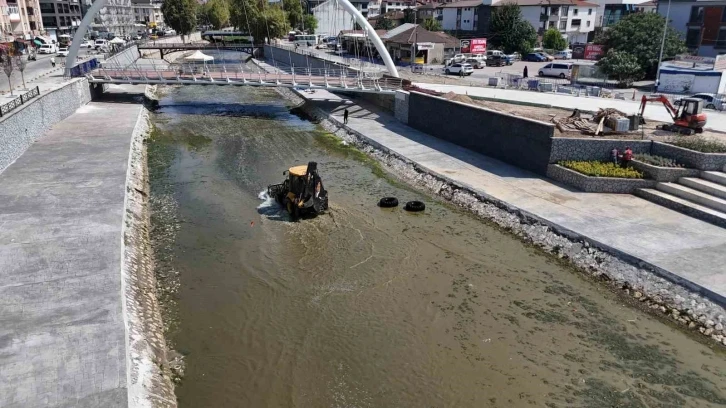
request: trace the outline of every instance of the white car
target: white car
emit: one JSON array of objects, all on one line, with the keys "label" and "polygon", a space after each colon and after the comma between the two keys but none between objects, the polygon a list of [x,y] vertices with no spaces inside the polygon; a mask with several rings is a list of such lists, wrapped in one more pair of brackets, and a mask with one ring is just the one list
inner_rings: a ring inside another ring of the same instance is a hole
[{"label": "white car", "polygon": [[[699,93],[689,96],[689,98],[696,98],[704,100],[704,108],[709,109],[713,109],[717,110],[722,111],[726,108],[726,101],[722,100],[718,95],[710,93]],[[674,101],[675,106],[680,106],[682,102],[682,99],[678,99]]]},{"label": "white car", "polygon": [[572,59],[572,51],[570,50],[561,50],[563,51],[559,51],[554,54],[554,58],[557,59],[567,60]]},{"label": "white car", "polygon": [[104,39],[96,39],[94,43],[94,48],[97,49],[101,48],[102,47],[108,47],[108,41]]},{"label": "white car", "polygon": [[539,69],[538,75],[542,77],[547,76],[551,77],[568,78],[571,76],[572,64],[570,63],[549,63]]},{"label": "white car", "polygon": [[57,55],[60,56],[66,57],[68,54],[68,47],[60,47],[59,49],[58,47]]},{"label": "white car", "polygon": [[466,75],[470,75],[475,71],[471,64],[465,63],[455,63],[445,68],[445,74],[455,74],[463,76]]},{"label": "white car", "polygon": [[90,49],[94,47],[94,42],[91,40],[85,40],[81,43],[80,48],[86,48]]},{"label": "white car", "polygon": [[40,54],[52,54],[56,52],[56,48],[55,45],[51,44],[42,44],[38,50],[39,55]]}]

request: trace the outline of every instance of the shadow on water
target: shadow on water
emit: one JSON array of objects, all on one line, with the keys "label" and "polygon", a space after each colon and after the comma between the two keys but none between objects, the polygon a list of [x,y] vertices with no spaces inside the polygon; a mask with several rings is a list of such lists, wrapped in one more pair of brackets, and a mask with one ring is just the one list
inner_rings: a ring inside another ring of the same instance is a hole
[{"label": "shadow on water", "polygon": [[[223,104],[250,104],[255,111],[269,110],[276,118],[189,113],[163,105],[188,105],[210,96],[191,87],[174,89],[162,103],[162,113],[153,115],[156,128],[148,145],[155,266],[162,287],[170,276],[178,278],[178,330],[173,323],[167,338],[187,355],[186,377],[177,389],[180,407],[526,407],[715,407],[725,405],[726,363],[721,354],[637,310],[623,305],[622,300],[507,234],[396,181],[371,159],[291,113],[274,91],[258,89],[221,90],[214,96]],[[280,182],[283,169],[316,160],[332,202],[328,215],[291,223],[286,212],[265,194],[267,185]],[[383,210],[376,205],[383,195],[426,202],[426,212],[415,217],[399,208]]]}]

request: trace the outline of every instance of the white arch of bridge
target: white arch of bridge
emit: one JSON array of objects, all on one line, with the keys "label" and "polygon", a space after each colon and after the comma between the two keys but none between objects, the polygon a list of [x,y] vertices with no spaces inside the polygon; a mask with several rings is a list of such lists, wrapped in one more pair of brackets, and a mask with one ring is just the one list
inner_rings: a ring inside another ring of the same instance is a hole
[{"label": "white arch of bridge", "polygon": [[[368,36],[382,58],[387,69],[390,75],[397,78],[399,77],[398,71],[382,41],[368,21],[352,3],[348,0],[336,0],[348,13],[352,15]],[[75,64],[81,42],[86,33],[91,21],[106,4],[108,0],[96,0],[88,10],[77,29],[74,35],[70,49],[66,58],[66,75],[69,75],[71,69]]]}]

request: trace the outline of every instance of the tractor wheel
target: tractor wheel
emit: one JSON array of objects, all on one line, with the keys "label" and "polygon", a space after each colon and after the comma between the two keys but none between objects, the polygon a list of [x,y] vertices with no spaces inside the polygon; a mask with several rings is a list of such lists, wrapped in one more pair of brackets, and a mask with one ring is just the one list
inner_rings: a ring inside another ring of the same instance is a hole
[{"label": "tractor wheel", "polygon": [[379,207],[384,208],[388,208],[397,207],[399,203],[396,197],[384,197],[380,199],[379,203]]},{"label": "tractor wheel", "polygon": [[424,211],[425,209],[425,205],[423,202],[419,201],[410,201],[408,202],[407,202],[404,208],[407,211],[413,212],[417,212]]}]

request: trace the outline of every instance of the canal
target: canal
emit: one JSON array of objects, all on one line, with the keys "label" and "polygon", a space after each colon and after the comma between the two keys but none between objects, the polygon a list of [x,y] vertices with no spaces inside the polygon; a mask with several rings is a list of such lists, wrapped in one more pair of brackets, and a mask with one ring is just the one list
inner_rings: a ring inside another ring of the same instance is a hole
[{"label": "canal", "polygon": [[[409,188],[362,155],[291,112],[291,106],[272,89],[184,87],[168,89],[151,121],[156,127],[149,142],[149,157],[154,249],[170,343],[185,356],[186,373],[176,391],[180,407],[514,407],[526,406],[631,407],[705,407],[726,405],[726,362],[722,354],[627,304],[625,300],[532,247],[456,208]],[[331,210],[321,217],[294,223],[263,194],[266,185],[283,181],[283,169],[316,160],[330,197]],[[376,207],[379,197],[388,196],[427,202],[424,214]]]}]

